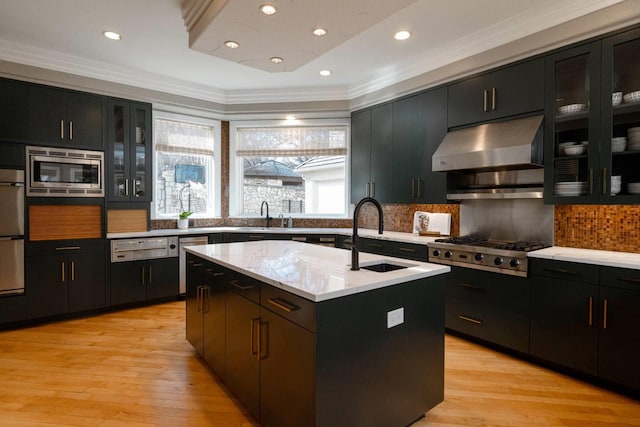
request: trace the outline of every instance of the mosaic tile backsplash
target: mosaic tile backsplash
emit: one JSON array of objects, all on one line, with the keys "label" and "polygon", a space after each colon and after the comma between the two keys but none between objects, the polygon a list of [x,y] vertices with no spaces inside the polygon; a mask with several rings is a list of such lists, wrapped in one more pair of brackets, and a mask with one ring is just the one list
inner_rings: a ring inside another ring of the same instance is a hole
[{"label": "mosaic tile backsplash", "polygon": [[557,205],[554,211],[554,234],[556,246],[640,253],[640,205]]}]

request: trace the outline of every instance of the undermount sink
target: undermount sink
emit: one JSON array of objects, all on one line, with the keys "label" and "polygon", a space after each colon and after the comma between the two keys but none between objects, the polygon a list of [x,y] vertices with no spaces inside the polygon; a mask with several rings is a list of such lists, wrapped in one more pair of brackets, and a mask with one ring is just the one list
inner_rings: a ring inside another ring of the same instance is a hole
[{"label": "undermount sink", "polygon": [[380,263],[362,266],[360,268],[376,272],[388,272],[406,268],[411,267],[411,265],[393,264],[385,262]]}]

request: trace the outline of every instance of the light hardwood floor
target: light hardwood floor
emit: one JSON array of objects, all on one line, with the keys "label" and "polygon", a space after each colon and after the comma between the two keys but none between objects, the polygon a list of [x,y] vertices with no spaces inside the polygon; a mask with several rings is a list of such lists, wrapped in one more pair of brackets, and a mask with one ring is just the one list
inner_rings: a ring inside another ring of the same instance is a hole
[{"label": "light hardwood floor", "polygon": [[[257,425],[235,399],[205,366],[184,338],[184,301],[9,331],[0,332],[0,426],[16,427],[59,426],[182,426],[245,427]],[[454,337],[446,336],[446,368],[445,401],[429,412],[416,426],[640,426],[640,402],[593,386],[490,350]]]}]

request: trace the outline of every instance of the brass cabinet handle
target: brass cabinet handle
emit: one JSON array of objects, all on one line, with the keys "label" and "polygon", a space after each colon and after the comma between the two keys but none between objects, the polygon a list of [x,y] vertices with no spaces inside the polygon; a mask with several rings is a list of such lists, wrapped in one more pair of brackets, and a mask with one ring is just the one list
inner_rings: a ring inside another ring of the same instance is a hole
[{"label": "brass cabinet handle", "polygon": [[417,180],[418,186],[418,192],[417,197],[422,197],[423,195],[423,183],[422,179],[418,178]]},{"label": "brass cabinet handle", "polygon": [[145,274],[144,267],[141,267],[141,284],[144,285],[145,285]]},{"label": "brass cabinet handle", "polygon": [[281,298],[273,298],[268,300],[269,303],[287,312],[291,312],[296,311],[300,309],[300,307],[285,300]]},{"label": "brass cabinet handle", "polygon": [[202,312],[202,291],[203,287],[201,286],[197,286],[197,296],[196,300],[197,304],[197,310],[198,312]]},{"label": "brass cabinet handle", "polygon": [[411,183],[411,193],[412,197],[416,197],[416,193],[415,188],[416,180],[412,178]]},{"label": "brass cabinet handle", "polygon": [[[259,321],[259,334],[258,343],[259,359],[266,359],[269,354],[269,331],[268,322]],[[263,339],[263,330],[265,339]]]},{"label": "brass cabinet handle", "polygon": [[71,281],[75,281],[75,261],[72,260],[71,263]]},{"label": "brass cabinet handle", "polygon": [[129,194],[129,180],[127,177],[125,180],[125,195],[128,196]]},{"label": "brass cabinet handle", "polygon": [[208,285],[204,285],[202,294],[203,296],[203,303],[202,305],[204,314],[209,312],[210,288]]},{"label": "brass cabinet handle", "polygon": [[484,291],[484,288],[480,286],[460,282],[458,285],[465,288],[475,290]]},{"label": "brass cabinet handle", "polygon": [[[250,333],[251,341],[250,343],[251,355],[257,355],[260,347],[260,317],[252,319],[250,325],[251,329]],[[258,326],[258,333],[259,334],[255,334],[256,325]],[[256,335],[257,337],[258,344],[256,347]]]},{"label": "brass cabinet handle", "polygon": [[[216,271],[215,273],[213,268],[207,268],[206,271],[211,275],[216,277],[224,275],[224,272]],[[202,265],[201,263],[200,265]]]},{"label": "brass cabinet handle", "polygon": [[252,285],[242,285],[239,281],[234,279],[230,281],[230,284],[236,288],[240,290],[246,290],[254,288],[254,286]]},{"label": "brass cabinet handle", "polygon": [[603,329],[607,329],[607,325],[608,309],[608,302],[606,298],[604,298],[603,301]]},{"label": "brass cabinet handle", "polygon": [[193,267],[200,267],[204,264],[200,263],[194,263],[192,260],[191,262],[193,263]]},{"label": "brass cabinet handle", "polygon": [[73,122],[71,121],[69,121],[69,139],[72,140],[73,140]]},{"label": "brass cabinet handle", "polygon": [[483,92],[483,111],[486,112],[488,111],[488,91],[485,89]]},{"label": "brass cabinet handle", "polygon": [[640,278],[632,278],[622,277],[618,277],[617,280],[626,282],[635,283],[640,283]]},{"label": "brass cabinet handle", "polygon": [[372,182],[371,185],[371,197],[375,197],[375,182]]},{"label": "brass cabinet handle", "polygon": [[497,91],[495,87],[493,87],[492,90],[492,110],[496,111],[496,101]]},{"label": "brass cabinet handle", "polygon": [[65,282],[65,263],[63,260],[61,263],[61,281],[64,282]]},{"label": "brass cabinet handle", "polygon": [[368,197],[370,196],[370,183],[368,183],[370,182],[366,183],[365,190],[365,196]]},{"label": "brass cabinet handle", "polygon": [[593,298],[591,295],[588,300],[588,306],[589,310],[588,313],[588,326],[592,326],[593,324]]},{"label": "brass cabinet handle", "polygon": [[67,246],[63,247],[56,247],[55,250],[58,251],[75,250],[79,250],[80,248],[80,246]]},{"label": "brass cabinet handle", "polygon": [[589,193],[590,195],[593,194],[593,168],[590,168],[589,173]]},{"label": "brass cabinet handle", "polygon": [[606,179],[607,173],[607,169],[608,168],[604,167],[602,173],[602,177],[603,187],[602,194],[607,194],[607,183]]},{"label": "brass cabinet handle", "polygon": [[472,318],[467,316],[462,315],[458,315],[458,318],[465,321],[475,324],[480,325],[482,324],[482,321],[477,319]]},{"label": "brass cabinet handle", "polygon": [[399,247],[398,250],[401,251],[411,253],[416,253],[416,250],[411,248],[409,248]]},{"label": "brass cabinet handle", "polygon": [[148,283],[151,284],[152,282],[152,267],[153,266],[149,265],[148,272]]},{"label": "brass cabinet handle", "polygon": [[64,120],[60,120],[60,139],[64,139]]},{"label": "brass cabinet handle", "polygon": [[544,268],[544,270],[551,272],[557,273],[566,274],[577,276],[579,274],[575,271],[567,270],[566,269],[554,268]]},{"label": "brass cabinet handle", "polygon": [[373,243],[369,243],[369,246],[375,248],[384,248],[384,245],[380,244]]}]

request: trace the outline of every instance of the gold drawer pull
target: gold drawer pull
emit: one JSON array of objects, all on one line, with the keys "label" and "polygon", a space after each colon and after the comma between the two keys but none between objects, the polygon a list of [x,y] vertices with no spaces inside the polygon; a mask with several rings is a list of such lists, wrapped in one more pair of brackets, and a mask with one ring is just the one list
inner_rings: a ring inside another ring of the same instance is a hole
[{"label": "gold drawer pull", "polygon": [[291,312],[296,311],[300,309],[300,307],[286,301],[286,300],[279,298],[273,298],[268,300],[269,303],[287,312]]},{"label": "gold drawer pull", "polygon": [[480,325],[482,324],[482,321],[469,317],[462,315],[458,315],[458,318],[465,321],[475,324]]},{"label": "gold drawer pull", "polygon": [[246,290],[254,288],[254,286],[252,285],[243,285],[237,280],[231,280],[230,283],[231,285],[240,290]]}]

